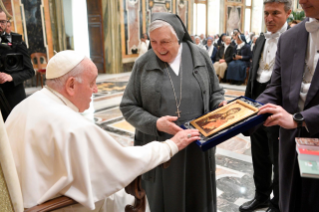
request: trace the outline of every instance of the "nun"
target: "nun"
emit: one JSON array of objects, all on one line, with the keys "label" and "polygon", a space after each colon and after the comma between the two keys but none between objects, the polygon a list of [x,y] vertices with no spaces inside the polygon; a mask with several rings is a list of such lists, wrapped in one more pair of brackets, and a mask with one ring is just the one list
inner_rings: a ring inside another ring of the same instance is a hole
[{"label": "nun", "polygon": [[233,84],[237,84],[240,85],[245,81],[246,77],[246,68],[251,66],[250,65],[250,60],[252,57],[252,53],[250,47],[250,45],[246,43],[246,40],[244,35],[239,33],[240,32],[235,32],[234,35],[234,39],[237,45],[235,52],[233,56],[233,61],[228,64],[228,66],[226,74],[226,78],[227,80],[231,80]]},{"label": "nun", "polygon": [[[167,13],[154,13],[152,17],[149,30],[151,49],[135,62],[129,82],[123,96],[120,108],[125,119],[136,128],[134,141],[136,145],[144,145],[153,140],[162,141],[169,139],[182,129],[180,125],[225,104],[223,88],[219,84],[218,79],[206,50],[198,48],[192,41],[184,25],[178,15]],[[160,166],[143,175],[142,184],[146,192],[150,207],[152,212],[216,212],[215,155],[215,148],[203,153],[194,142],[184,150],[179,152],[171,161]]]}]

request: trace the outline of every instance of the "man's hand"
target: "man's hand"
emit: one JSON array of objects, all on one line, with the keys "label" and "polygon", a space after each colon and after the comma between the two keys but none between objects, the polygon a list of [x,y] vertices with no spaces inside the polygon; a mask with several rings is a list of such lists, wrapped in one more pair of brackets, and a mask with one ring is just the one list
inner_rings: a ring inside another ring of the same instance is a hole
[{"label": "man's hand", "polygon": [[226,61],[224,59],[220,59],[219,62],[220,63],[224,63]]},{"label": "man's hand", "polygon": [[4,84],[6,82],[11,82],[13,79],[11,75],[1,72],[0,73],[0,84]]},{"label": "man's hand", "polygon": [[297,128],[297,124],[293,119],[293,115],[289,113],[280,106],[279,106],[272,104],[267,104],[258,109],[260,110],[259,111],[258,115],[267,113],[272,114],[272,115],[267,118],[264,124],[264,126],[268,127],[278,125],[284,128],[285,129],[293,129]]},{"label": "man's hand", "polygon": [[232,59],[234,60],[238,60],[242,59],[242,56],[238,55],[234,55],[236,56]]},{"label": "man's hand", "polygon": [[159,118],[156,123],[156,126],[159,131],[164,132],[169,134],[174,135],[178,132],[182,130],[182,128],[181,128],[174,123],[178,118],[179,117],[169,116],[164,116],[160,118]]},{"label": "man's hand", "polygon": [[222,100],[224,101],[220,102],[218,106],[220,107],[223,106],[227,105],[227,101],[226,100]]},{"label": "man's hand", "polygon": [[179,150],[179,151],[183,149],[188,146],[188,145],[196,140],[200,140],[200,135],[198,130],[184,130],[180,131],[172,138],[171,139],[177,146]]}]

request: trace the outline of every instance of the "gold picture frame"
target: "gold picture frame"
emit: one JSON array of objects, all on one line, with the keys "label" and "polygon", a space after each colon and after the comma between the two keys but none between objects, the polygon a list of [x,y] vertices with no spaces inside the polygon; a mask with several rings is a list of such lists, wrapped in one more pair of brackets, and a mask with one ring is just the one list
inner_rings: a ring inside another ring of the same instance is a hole
[{"label": "gold picture frame", "polygon": [[197,129],[206,137],[210,136],[234,124],[255,114],[258,112],[258,108],[251,105],[240,100],[235,101],[230,103],[201,117],[189,122]]}]

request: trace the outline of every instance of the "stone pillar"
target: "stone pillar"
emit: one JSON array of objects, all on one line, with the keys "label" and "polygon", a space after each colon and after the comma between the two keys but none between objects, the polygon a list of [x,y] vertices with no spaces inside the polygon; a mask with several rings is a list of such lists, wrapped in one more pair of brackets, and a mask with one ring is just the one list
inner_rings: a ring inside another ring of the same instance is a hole
[{"label": "stone pillar", "polygon": [[222,24],[220,21],[220,4],[221,0],[208,0],[208,15],[207,13],[208,19],[208,25],[207,23],[208,29],[208,35],[211,35],[220,34],[220,25]]},{"label": "stone pillar", "polygon": [[120,22],[121,18],[120,17],[120,13],[119,8],[120,10],[119,1],[117,0],[102,0],[103,15],[104,39],[105,57],[105,61],[106,73],[111,74],[122,73],[122,64],[121,45]]},{"label": "stone pillar", "polygon": [[253,0],[252,5],[252,18],[251,27],[251,31],[256,33],[257,34],[264,32],[265,26],[264,19],[263,21],[263,16],[264,12],[263,11],[264,7],[263,5],[263,1],[259,0]]},{"label": "stone pillar", "polygon": [[219,11],[220,11],[219,16],[220,14],[219,18],[220,16],[219,25],[219,34],[221,34],[226,32],[225,25],[225,0],[220,0],[220,4]]}]

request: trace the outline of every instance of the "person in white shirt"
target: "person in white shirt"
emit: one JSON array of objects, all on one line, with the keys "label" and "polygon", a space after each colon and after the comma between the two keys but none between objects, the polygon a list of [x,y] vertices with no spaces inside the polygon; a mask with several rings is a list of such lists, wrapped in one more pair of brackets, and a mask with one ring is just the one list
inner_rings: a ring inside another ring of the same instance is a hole
[{"label": "person in white shirt", "polygon": [[[300,0],[299,2],[305,12],[307,17],[304,21],[293,27],[281,35],[278,42],[275,63],[270,83],[262,94],[256,100],[267,105],[265,105],[259,109],[259,114],[271,114],[264,123],[264,126],[268,127],[280,125],[279,142],[279,204],[281,212],[311,212],[318,211],[319,205],[319,183],[318,179],[304,178],[300,177],[300,172],[295,140],[296,137],[308,137],[319,138],[319,83],[318,85],[319,76],[319,0]],[[300,161],[300,165],[307,164]]]},{"label": "person in white shirt", "polygon": [[195,36],[195,44],[200,48],[206,50],[205,46],[202,44],[199,36]]},{"label": "person in white shirt", "polygon": [[230,36],[226,36],[224,40],[225,40],[225,42],[218,50],[216,56],[216,62],[213,64],[215,71],[219,78],[219,81],[224,78],[226,70],[228,65],[233,59],[234,48],[233,47],[231,44],[231,38]]},{"label": "person in white shirt", "polygon": [[[254,171],[255,195],[254,199],[243,204],[239,210],[244,211],[265,207],[269,207],[269,211],[279,211],[279,186],[278,153],[278,147],[279,127],[275,126],[271,128],[267,128],[262,126],[251,135],[252,157]],[[273,73],[276,57],[277,45],[280,35],[287,31],[288,25],[286,21],[291,12],[291,1],[275,2],[277,1],[264,1],[264,18],[268,32],[260,35],[255,44],[253,52],[252,63],[250,70],[248,83],[246,89],[245,96],[250,98],[255,99],[262,93],[270,82],[270,78]],[[271,192],[273,192],[273,197],[269,201]],[[272,178],[272,173],[274,177]]]},{"label": "person in white shirt", "polygon": [[[180,150],[198,138],[199,132],[195,130],[181,131],[170,139],[163,142],[152,142],[144,146],[136,147],[125,147],[116,141],[103,129],[83,117],[80,113],[88,108],[91,100],[92,94],[97,92],[96,80],[98,72],[94,63],[82,54],[74,51],[69,50],[60,52],[50,59],[46,72],[47,86],[29,97],[14,108],[5,124],[14,158],[23,196],[24,207],[29,208],[61,195],[67,196],[80,203],[59,211],[106,211],[110,207],[107,198],[111,195],[125,187],[138,176],[167,161]],[[114,211],[124,211],[124,207]]]},{"label": "person in white shirt", "polygon": [[214,64],[216,59],[217,49],[213,44],[214,39],[212,37],[208,37],[207,40],[207,44],[205,46],[206,49],[208,54],[211,59],[213,64]]}]

